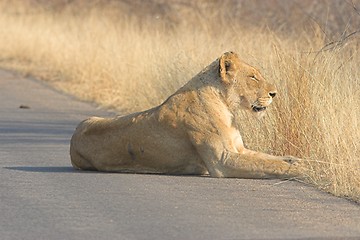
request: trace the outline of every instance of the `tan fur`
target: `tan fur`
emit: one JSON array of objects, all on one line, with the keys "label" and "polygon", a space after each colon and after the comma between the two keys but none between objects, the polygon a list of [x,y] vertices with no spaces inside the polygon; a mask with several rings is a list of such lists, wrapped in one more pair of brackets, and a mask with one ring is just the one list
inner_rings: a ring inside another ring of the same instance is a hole
[{"label": "tan fur", "polygon": [[265,110],[270,104],[276,92],[275,86],[265,81],[259,71],[240,60],[235,53],[227,52],[216,60],[171,96],[161,105],[146,111],[125,116],[108,119],[93,117],[86,120],[79,124],[71,140],[70,154],[73,166],[78,169],[118,172],[149,173],[180,174],[209,174],[213,177],[266,178],[288,178],[300,176],[301,172],[296,158],[275,156],[249,150],[244,147],[241,136],[233,123],[233,113],[242,109],[253,111],[255,115],[261,116]]}]

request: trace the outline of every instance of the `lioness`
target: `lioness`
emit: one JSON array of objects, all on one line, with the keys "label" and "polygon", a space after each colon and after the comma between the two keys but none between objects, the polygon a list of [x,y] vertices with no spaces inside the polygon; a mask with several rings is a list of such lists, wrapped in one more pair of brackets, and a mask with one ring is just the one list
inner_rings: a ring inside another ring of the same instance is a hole
[{"label": "lioness", "polygon": [[70,152],[72,165],[77,169],[113,172],[180,174],[209,174],[213,177],[262,178],[290,178],[299,176],[301,172],[295,158],[291,157],[274,156],[246,149],[239,132],[233,124],[233,113],[242,108],[261,116],[271,103],[277,92],[275,86],[265,81],[258,70],[240,60],[237,54],[228,51],[212,63],[171,96],[162,104],[149,110],[109,119],[94,117],[88,119],[79,124],[71,140]]}]

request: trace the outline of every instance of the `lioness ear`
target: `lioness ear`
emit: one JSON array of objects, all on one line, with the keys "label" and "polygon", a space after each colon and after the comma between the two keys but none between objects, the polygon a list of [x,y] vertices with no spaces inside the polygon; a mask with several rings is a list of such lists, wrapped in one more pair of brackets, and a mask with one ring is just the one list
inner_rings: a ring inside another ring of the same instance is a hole
[{"label": "lioness ear", "polygon": [[232,52],[227,52],[222,55],[219,60],[219,74],[221,79],[224,83],[229,84],[232,79],[233,78],[231,69],[233,64],[230,56],[235,54]]}]

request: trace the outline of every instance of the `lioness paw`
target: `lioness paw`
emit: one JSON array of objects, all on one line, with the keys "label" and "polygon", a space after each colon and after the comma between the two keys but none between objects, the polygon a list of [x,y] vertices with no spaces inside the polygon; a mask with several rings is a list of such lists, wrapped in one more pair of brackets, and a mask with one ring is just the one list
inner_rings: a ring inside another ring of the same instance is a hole
[{"label": "lioness paw", "polygon": [[301,162],[301,159],[293,156],[285,156],[283,157],[283,161],[284,161],[290,164],[295,164],[299,162],[300,160]]}]

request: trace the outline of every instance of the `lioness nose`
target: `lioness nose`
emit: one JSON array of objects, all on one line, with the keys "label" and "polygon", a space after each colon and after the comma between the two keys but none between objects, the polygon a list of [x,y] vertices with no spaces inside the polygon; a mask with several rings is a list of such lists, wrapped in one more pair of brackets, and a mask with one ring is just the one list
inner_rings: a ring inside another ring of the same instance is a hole
[{"label": "lioness nose", "polygon": [[270,97],[274,98],[276,96],[276,92],[271,92],[269,93]]}]

